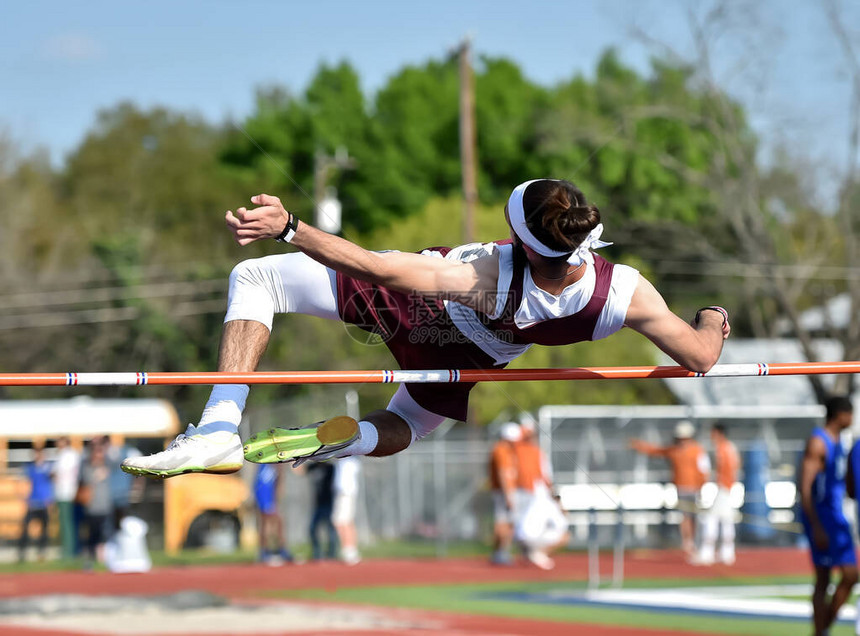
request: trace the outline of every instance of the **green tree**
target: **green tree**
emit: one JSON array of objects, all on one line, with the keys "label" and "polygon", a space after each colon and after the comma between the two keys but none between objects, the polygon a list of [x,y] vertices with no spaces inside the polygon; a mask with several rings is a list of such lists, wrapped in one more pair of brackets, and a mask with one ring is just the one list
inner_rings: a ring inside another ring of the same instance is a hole
[{"label": "green tree", "polygon": [[367,226],[366,217],[372,213],[372,187],[368,184],[372,166],[378,165],[366,106],[357,73],[346,61],[334,66],[321,65],[302,96],[296,96],[281,87],[272,87],[258,91],[254,113],[241,124],[234,124],[220,153],[221,160],[227,171],[239,180],[247,192],[277,192],[286,205],[306,219],[312,219],[314,210],[314,169],[316,153],[334,154],[343,148],[356,158],[359,166],[364,166],[362,172],[345,171],[334,175],[330,183],[340,189],[340,196],[349,211],[348,223],[357,227]]},{"label": "green tree", "polygon": [[[758,337],[794,335],[808,361],[818,359],[814,338],[823,334],[840,341],[848,360],[860,356],[860,328],[831,325],[813,332],[801,319],[801,310],[843,291],[850,309],[845,314],[853,316],[860,305],[860,289],[851,273],[860,260],[856,206],[860,120],[860,60],[857,37],[846,26],[848,18],[837,2],[828,1],[820,7],[831,28],[825,36],[840,44],[847,83],[854,87],[844,139],[847,163],[836,171],[839,181],[836,205],[828,210],[816,206],[807,184],[809,159],[802,149],[779,149],[769,166],[759,160],[759,143],[749,125],[743,108],[722,89],[713,65],[715,47],[738,43],[736,58],[747,69],[755,68],[770,51],[759,36],[777,23],[756,13],[753,6],[738,6],[715,0],[690,13],[694,55],[683,56],[666,44],[660,47],[663,55],[671,55],[676,68],[686,69],[682,91],[677,78],[670,85],[674,92],[694,95],[694,101],[678,99],[666,103],[661,117],[672,129],[694,126],[700,137],[708,141],[711,154],[687,153],[677,158],[661,152],[653,156],[677,177],[681,190],[701,189],[710,195],[712,214],[702,216],[688,236],[701,249],[698,264],[704,272],[718,272],[719,285],[729,306],[737,310],[735,326]],[[819,377],[810,374],[809,380],[820,401],[829,395]],[[850,392],[853,375],[838,376],[836,391]],[[636,125],[648,123],[653,114],[632,112],[631,116]],[[630,138],[631,147],[636,148],[638,140]],[[744,27],[755,23],[755,30]]]},{"label": "green tree", "polygon": [[476,77],[476,111],[479,169],[479,191],[483,201],[491,203],[506,199],[512,187],[529,176],[541,174],[544,168],[537,153],[537,142],[536,127],[539,123],[539,114],[545,111],[549,103],[549,91],[528,80],[513,61],[501,58],[482,57],[479,70]]},{"label": "green tree", "polygon": [[[27,296],[8,297],[0,314],[0,337],[15,338],[15,369],[52,370],[83,368],[97,370],[213,368],[227,274],[235,249],[222,223],[223,212],[238,199],[218,161],[216,152],[222,142],[222,130],[198,119],[159,108],[143,111],[127,103],[100,113],[96,125],[70,157],[64,170],[58,175],[45,163],[20,159],[0,193],[10,196],[8,210],[20,209],[7,254],[17,253],[20,266],[29,270]],[[162,391],[174,397],[192,392],[187,387]],[[94,393],[116,395],[113,389],[98,389]],[[6,294],[15,289],[11,283],[3,285]],[[41,271],[53,275],[40,281]]]},{"label": "green tree", "polygon": [[70,223],[80,227],[85,237],[94,242],[106,236],[128,233],[136,235],[146,261],[160,263],[178,260],[210,260],[215,256],[224,254],[230,243],[218,223],[225,209],[236,201],[236,190],[231,188],[217,160],[217,152],[222,140],[222,131],[192,117],[158,108],[143,112],[131,104],[126,103],[100,113],[95,127],[68,159],[64,179]]}]

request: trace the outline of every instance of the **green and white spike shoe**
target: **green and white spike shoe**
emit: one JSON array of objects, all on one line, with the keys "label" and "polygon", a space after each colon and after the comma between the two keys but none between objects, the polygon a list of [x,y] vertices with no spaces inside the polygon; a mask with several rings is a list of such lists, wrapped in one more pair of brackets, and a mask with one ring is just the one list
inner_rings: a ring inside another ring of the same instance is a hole
[{"label": "green and white spike shoe", "polygon": [[274,428],[255,434],[247,440],[244,446],[244,456],[247,461],[258,463],[294,462],[295,467],[309,460],[320,461],[334,457],[345,448],[360,438],[359,427],[355,419],[345,416],[338,416],[322,422],[318,422],[308,427],[300,428]]}]

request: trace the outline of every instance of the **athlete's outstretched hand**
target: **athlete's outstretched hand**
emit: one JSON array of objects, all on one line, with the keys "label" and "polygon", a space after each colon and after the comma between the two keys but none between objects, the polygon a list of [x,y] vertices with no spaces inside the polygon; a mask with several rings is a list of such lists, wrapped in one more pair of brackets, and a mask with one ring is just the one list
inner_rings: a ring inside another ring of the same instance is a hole
[{"label": "athlete's outstretched hand", "polygon": [[286,226],[289,216],[278,197],[265,194],[260,194],[251,198],[251,202],[260,207],[248,210],[242,206],[235,211],[227,211],[225,218],[226,223],[237,243],[242,246],[247,245],[259,239],[272,238],[279,236]]}]

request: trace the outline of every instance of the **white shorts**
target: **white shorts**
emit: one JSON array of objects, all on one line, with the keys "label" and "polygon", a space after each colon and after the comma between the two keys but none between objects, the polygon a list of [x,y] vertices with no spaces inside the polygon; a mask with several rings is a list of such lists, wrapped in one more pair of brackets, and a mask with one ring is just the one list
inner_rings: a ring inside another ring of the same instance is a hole
[{"label": "white shorts", "polygon": [[714,516],[721,521],[728,522],[733,522],[735,515],[734,509],[731,502],[730,490],[720,487],[711,508],[706,511],[706,514]]},{"label": "white shorts", "polygon": [[522,513],[530,507],[536,496],[536,491],[529,491],[519,487],[514,494],[515,509]]},{"label": "white shorts", "polygon": [[334,500],[331,518],[333,525],[346,525],[354,522],[356,514],[357,494],[336,493]]},{"label": "white shorts", "polygon": [[558,503],[547,494],[542,492],[533,494],[527,508],[522,510],[515,531],[515,538],[531,549],[543,549],[558,544],[564,537],[568,528],[568,522]]}]

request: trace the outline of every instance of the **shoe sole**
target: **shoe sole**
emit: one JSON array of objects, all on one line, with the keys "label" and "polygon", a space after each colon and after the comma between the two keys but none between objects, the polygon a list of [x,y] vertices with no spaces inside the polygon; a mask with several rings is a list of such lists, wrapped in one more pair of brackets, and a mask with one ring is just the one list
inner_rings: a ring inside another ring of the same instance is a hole
[{"label": "shoe sole", "polygon": [[286,462],[303,457],[309,457],[322,451],[336,450],[350,443],[358,436],[359,428],[355,419],[345,416],[337,416],[326,421],[314,428],[294,429],[273,428],[250,437],[243,448],[245,460],[255,463],[275,463]]},{"label": "shoe sole", "polygon": [[161,479],[165,479],[185,474],[198,473],[223,475],[237,472],[241,469],[242,464],[228,463],[214,466],[204,467],[187,467],[180,469],[160,470],[129,466],[121,466],[121,469],[130,475]]}]

